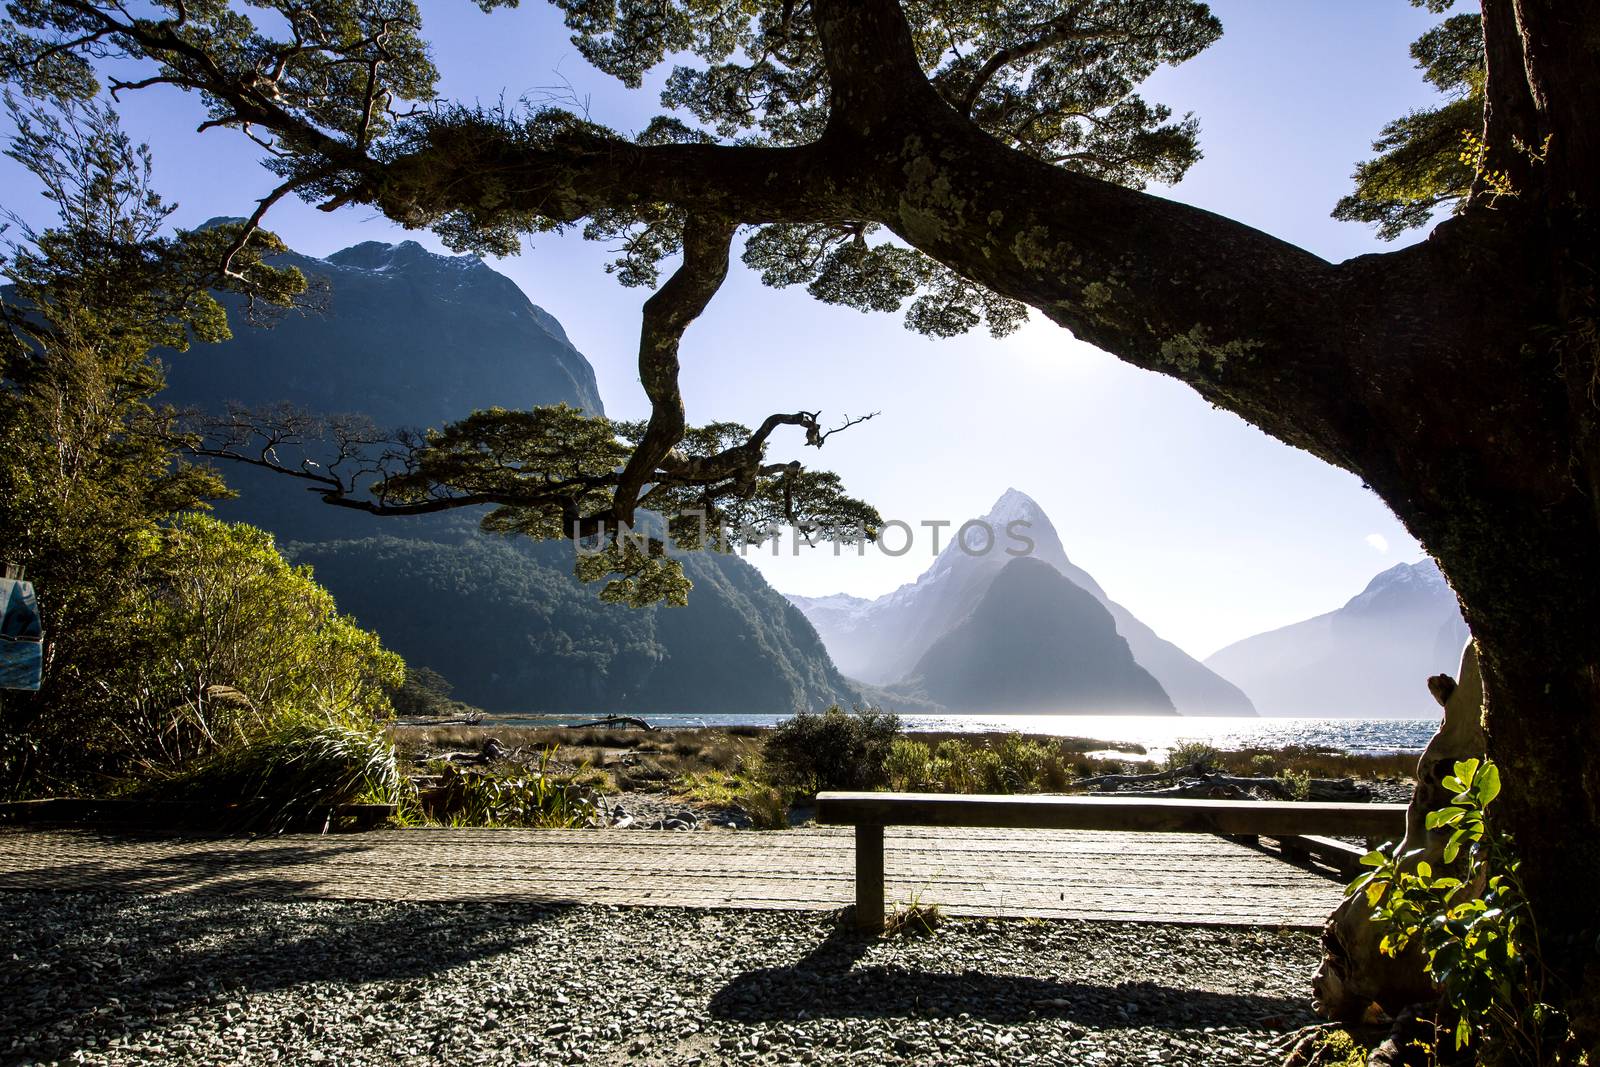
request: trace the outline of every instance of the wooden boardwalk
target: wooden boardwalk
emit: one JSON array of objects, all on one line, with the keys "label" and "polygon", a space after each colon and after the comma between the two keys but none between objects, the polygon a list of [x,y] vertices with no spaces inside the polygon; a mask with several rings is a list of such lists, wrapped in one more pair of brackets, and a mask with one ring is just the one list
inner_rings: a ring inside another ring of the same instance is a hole
[{"label": "wooden boardwalk", "polygon": [[[280,897],[438,901],[512,901],[649,906],[828,910],[853,901],[853,842],[849,830],[807,829],[771,833],[638,831],[396,830],[333,836],[294,835],[256,840],[217,836],[160,836],[67,829],[0,829],[0,890],[110,888],[134,892],[220,892]],[[1342,895],[1338,883],[1251,847],[1205,835],[1067,831],[891,828],[885,834],[888,901],[937,903],[946,913],[1319,929]]]}]

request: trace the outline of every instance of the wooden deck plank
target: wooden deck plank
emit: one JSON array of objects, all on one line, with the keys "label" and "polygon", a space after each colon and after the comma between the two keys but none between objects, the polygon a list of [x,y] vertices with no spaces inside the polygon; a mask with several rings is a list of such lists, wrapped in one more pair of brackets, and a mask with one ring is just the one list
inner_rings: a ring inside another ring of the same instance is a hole
[{"label": "wooden deck plank", "polygon": [[[814,829],[774,832],[405,830],[342,836],[292,836],[255,840],[232,837],[101,833],[89,830],[0,829],[0,889],[110,887],[136,893],[211,892],[306,898],[562,902],[619,905],[819,910],[842,907],[854,899],[854,851],[850,830]],[[886,896],[890,904],[917,896],[955,915],[1018,915],[1127,921],[1318,928],[1340,899],[1339,885],[1262,852],[1221,838],[1179,834],[890,827],[885,833]]]}]

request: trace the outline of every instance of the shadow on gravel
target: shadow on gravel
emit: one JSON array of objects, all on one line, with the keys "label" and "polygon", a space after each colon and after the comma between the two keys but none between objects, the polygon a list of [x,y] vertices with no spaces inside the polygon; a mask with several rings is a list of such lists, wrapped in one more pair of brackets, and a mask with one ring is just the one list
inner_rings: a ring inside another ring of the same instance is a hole
[{"label": "shadow on gravel", "polygon": [[[958,973],[893,966],[857,966],[878,940],[840,928],[794,965],[753,970],[736,977],[712,996],[708,1011],[715,1018],[747,1022],[796,1021],[813,1017],[856,1018],[969,1016],[999,1024],[1057,1017],[1093,1028],[1144,1027],[1178,1030],[1217,1025],[1244,1025],[1288,1028],[1313,1020],[1305,998],[1210,992],[1136,980],[1107,985],[971,970]],[[1129,973],[1136,973],[1136,961],[1129,960]]]},{"label": "shadow on gravel", "polygon": [[7,1005],[0,1031],[42,1038],[41,1059],[116,1036],[171,1026],[173,1019],[220,1009],[243,996],[318,983],[348,988],[364,983],[383,983],[366,994],[374,1001],[420,999],[431,977],[454,968],[500,955],[540,936],[542,925],[565,909],[565,905],[482,905],[301,902],[294,909],[265,905],[241,923],[238,900],[208,892],[153,897],[119,893],[74,894],[18,893],[1,896],[0,939],[10,939],[5,966],[0,969],[0,1003]]}]

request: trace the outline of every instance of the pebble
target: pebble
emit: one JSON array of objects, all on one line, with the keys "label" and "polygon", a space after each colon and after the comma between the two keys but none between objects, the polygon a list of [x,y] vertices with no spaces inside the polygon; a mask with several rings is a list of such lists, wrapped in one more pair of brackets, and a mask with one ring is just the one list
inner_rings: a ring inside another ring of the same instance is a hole
[{"label": "pebble", "polygon": [[479,1064],[803,1064],[820,1066],[917,1064],[1269,1065],[1279,1061],[1273,1040],[1310,1022],[1309,975],[1319,957],[1315,937],[1303,933],[1069,921],[947,920],[933,938],[862,938],[820,913],[535,905],[248,899],[221,895],[11,891],[0,896],[0,941],[9,957],[0,969],[0,1064],[338,1063],[343,1067],[396,1063]]}]

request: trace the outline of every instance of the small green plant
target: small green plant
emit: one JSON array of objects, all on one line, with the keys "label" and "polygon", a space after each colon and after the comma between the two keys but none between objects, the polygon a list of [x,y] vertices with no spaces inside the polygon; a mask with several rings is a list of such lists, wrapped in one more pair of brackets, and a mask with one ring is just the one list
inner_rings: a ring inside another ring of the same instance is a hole
[{"label": "small green plant", "polygon": [[1041,788],[1046,769],[1055,754],[1050,747],[1038,741],[1023,737],[1020,733],[1013,731],[1004,736],[993,749],[998,757],[998,766],[993,783],[995,792],[1012,793],[1035,791]]},{"label": "small green plant", "polygon": [[1294,1062],[1305,1062],[1322,1067],[1366,1067],[1370,1051],[1343,1028],[1336,1028],[1317,1034],[1303,1054],[1304,1058]]},{"label": "small green plant", "polygon": [[885,759],[885,771],[890,789],[899,792],[917,791],[929,785],[932,778],[932,754],[927,744],[902,737],[894,740]]},{"label": "small green plant", "polygon": [[1286,769],[1275,776],[1276,781],[1282,786],[1289,799],[1296,801],[1304,801],[1309,799],[1311,786],[1311,774],[1306,771],[1297,771]]},{"label": "small green plant", "polygon": [[1270,777],[1275,775],[1275,759],[1268,753],[1258,753],[1250,758],[1250,770],[1253,776],[1262,777]]},{"label": "small green plant", "polygon": [[790,799],[780,788],[757,782],[746,782],[735,795],[734,802],[750,819],[754,829],[763,830],[786,829],[789,825]]},{"label": "small green plant", "polygon": [[892,912],[885,917],[883,933],[884,938],[903,936],[928,937],[935,936],[939,927],[944,921],[944,916],[939,905],[935,903],[923,903],[921,893],[913,893],[905,903],[897,902]]},{"label": "small green plant", "polygon": [[1445,868],[1437,872],[1414,851],[1397,856],[1398,848],[1370,852],[1361,862],[1372,869],[1353,882],[1346,894],[1362,893],[1373,910],[1373,920],[1385,929],[1379,950],[1395,958],[1415,944],[1423,955],[1427,971],[1441,987],[1444,1012],[1440,1026],[1458,1052],[1477,1042],[1493,1060],[1535,1064],[1551,1062],[1546,1053],[1563,1043],[1568,1031],[1564,1014],[1546,1002],[1538,935],[1518,875],[1519,866],[1509,836],[1492,828],[1485,820],[1486,811],[1501,791],[1500,771],[1491,760],[1468,759],[1457,763],[1442,785],[1455,792],[1449,805],[1426,816],[1427,829],[1451,831],[1440,857]]}]

